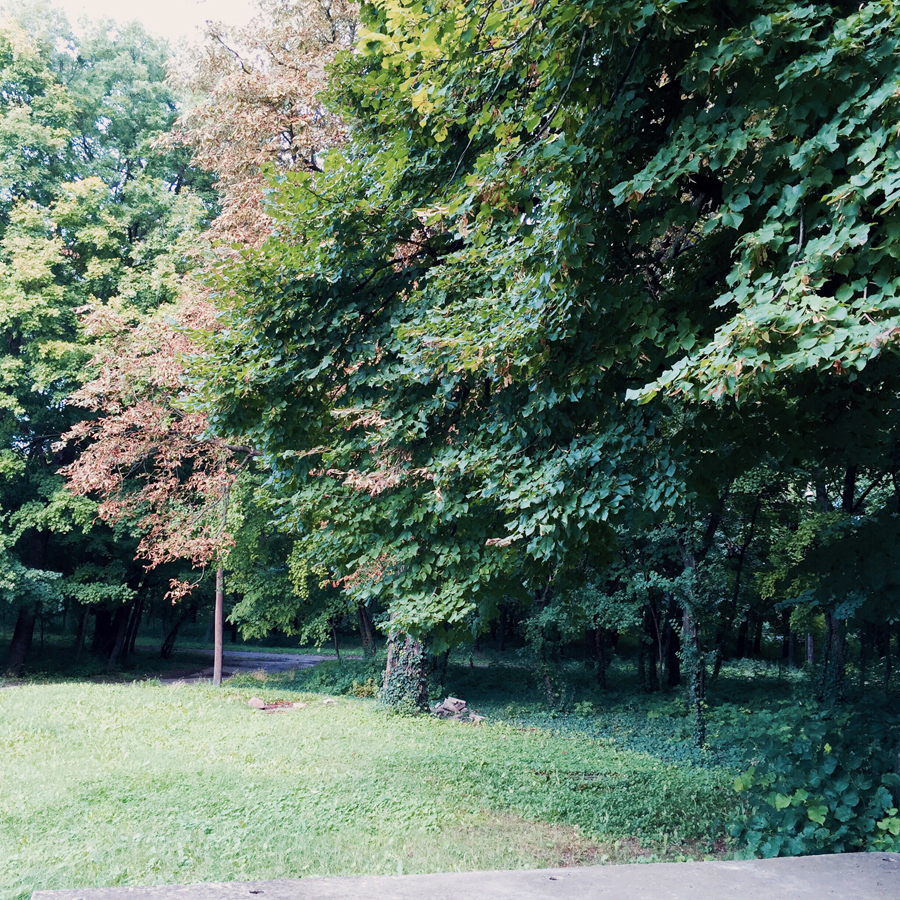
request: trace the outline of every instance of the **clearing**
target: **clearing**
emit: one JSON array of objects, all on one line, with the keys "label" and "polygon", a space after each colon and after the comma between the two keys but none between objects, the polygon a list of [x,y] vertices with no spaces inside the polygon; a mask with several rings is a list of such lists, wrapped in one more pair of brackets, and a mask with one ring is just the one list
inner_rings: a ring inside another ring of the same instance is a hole
[{"label": "clearing", "polygon": [[[487,702],[488,722],[476,726],[426,717],[410,718],[387,713],[372,700],[343,696],[327,705],[309,682],[339,671],[334,662],[303,673],[281,673],[264,681],[240,675],[218,691],[203,683],[163,685],[157,681],[111,684],[76,682],[22,684],[0,692],[0,895],[7,900],[26,900],[35,889],[285,878],[307,875],[389,874],[548,866],[653,859],[701,858],[721,851],[721,825],[735,801],[727,770],[680,759],[677,764],[595,733],[519,721]],[[247,707],[251,696],[307,701],[306,708],[264,713]]]}]

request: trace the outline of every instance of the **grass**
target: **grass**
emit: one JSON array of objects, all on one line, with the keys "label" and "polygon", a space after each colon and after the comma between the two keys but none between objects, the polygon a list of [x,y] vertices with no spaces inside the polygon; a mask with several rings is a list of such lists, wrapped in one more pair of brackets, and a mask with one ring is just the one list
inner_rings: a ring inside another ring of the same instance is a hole
[{"label": "grass", "polygon": [[[372,701],[340,696],[335,704],[322,704],[322,696],[303,691],[300,674],[262,683],[246,677],[218,690],[202,685],[50,683],[31,683],[0,690],[0,891],[3,900],[26,900],[32,890],[287,877],[468,870],[701,856],[708,853],[733,800],[724,770],[665,762],[651,754],[624,749],[612,738],[543,727],[519,727],[494,719],[480,726],[388,714]],[[246,700],[252,696],[308,700],[307,708],[269,714],[250,710]]]}]

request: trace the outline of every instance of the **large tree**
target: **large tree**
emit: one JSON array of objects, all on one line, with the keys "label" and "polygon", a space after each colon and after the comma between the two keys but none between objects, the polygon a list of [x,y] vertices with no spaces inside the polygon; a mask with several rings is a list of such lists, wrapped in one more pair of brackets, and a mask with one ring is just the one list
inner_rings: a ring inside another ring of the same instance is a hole
[{"label": "large tree", "polygon": [[516,3],[382,2],[366,5],[357,53],[338,61],[331,103],[353,127],[347,147],[326,154],[323,173],[295,173],[272,184],[273,235],[263,247],[223,266],[219,285],[223,333],[202,377],[213,428],[249,439],[263,451],[293,509],[316,510],[315,540],[322,556],[351,578],[352,592],[386,599],[397,627],[438,640],[464,631],[474,610],[484,622],[504,594],[525,593],[545,604],[564,573],[584,571],[613,550],[616,526],[640,530],[657,514],[671,522],[683,581],[681,630],[696,698],[702,689],[698,612],[703,605],[700,572],[716,544],[733,484],[762,464],[791,475],[797,488],[839,480],[846,514],[856,510],[855,488],[894,468],[895,207],[896,13],[890,3],[688,2]]}]

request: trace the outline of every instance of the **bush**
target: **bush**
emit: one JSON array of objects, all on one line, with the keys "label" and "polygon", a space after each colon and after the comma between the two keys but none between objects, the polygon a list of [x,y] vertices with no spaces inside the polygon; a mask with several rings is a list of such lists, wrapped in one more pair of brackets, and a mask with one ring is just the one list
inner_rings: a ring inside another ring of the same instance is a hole
[{"label": "bush", "polygon": [[375,694],[357,693],[362,688],[373,683],[377,686],[382,664],[372,660],[350,660],[339,663],[335,660],[329,660],[297,673],[296,682],[291,686],[301,690],[338,695],[373,696]]},{"label": "bush", "polygon": [[729,824],[729,830],[748,856],[776,857],[832,852],[871,851],[900,851],[900,820],[897,806],[900,778],[897,773],[897,729],[859,713],[813,718],[805,722],[783,720],[781,726],[756,736],[757,763],[735,779],[735,788],[746,796],[744,817]]}]

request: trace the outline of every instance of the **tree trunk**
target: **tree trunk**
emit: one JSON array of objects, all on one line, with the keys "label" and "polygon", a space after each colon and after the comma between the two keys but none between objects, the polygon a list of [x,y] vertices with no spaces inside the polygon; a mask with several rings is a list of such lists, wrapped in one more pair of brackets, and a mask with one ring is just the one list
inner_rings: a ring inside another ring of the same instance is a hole
[{"label": "tree trunk", "polygon": [[764,621],[762,616],[757,616],[756,619],[752,650],[752,654],[757,658],[761,658],[762,654],[761,648],[763,632]]},{"label": "tree trunk", "polygon": [[669,689],[673,688],[681,684],[681,672],[679,655],[680,643],[678,633],[672,626],[671,621],[667,618],[663,630],[663,636],[666,671],[666,684]]},{"label": "tree trunk", "polygon": [[166,634],[160,649],[160,654],[161,658],[166,659],[170,658],[174,648],[178,633],[181,627],[192,615],[196,613],[197,606],[193,603],[177,617],[174,623]]},{"label": "tree trunk", "polygon": [[739,624],[737,636],[736,654],[737,658],[742,659],[747,657],[747,640],[749,632],[749,623],[748,616],[745,615]]},{"label": "tree trunk", "polygon": [[807,664],[811,666],[814,665],[814,638],[812,633],[807,633],[806,639],[807,653]]},{"label": "tree trunk", "polygon": [[85,606],[82,613],[79,623],[75,646],[76,661],[80,658],[86,638],[87,626],[89,615],[89,607]]},{"label": "tree trunk", "polygon": [[7,665],[7,671],[13,675],[19,674],[23,668],[27,654],[31,646],[37,617],[33,609],[29,607],[21,607],[19,611],[12,638],[10,644]]},{"label": "tree trunk", "polygon": [[113,621],[112,631],[113,635],[113,645],[109,657],[107,667],[109,669],[113,668],[117,663],[126,644],[128,628],[133,611],[133,605],[123,605],[120,609],[116,611]]},{"label": "tree trunk", "polygon": [[605,631],[602,627],[595,628],[595,647],[597,666],[597,681],[598,685],[602,690],[606,690],[607,686],[606,672],[608,664],[607,653],[607,643]]},{"label": "tree trunk", "polygon": [[844,623],[829,612],[825,614],[826,620],[826,635],[819,692],[820,701],[835,703],[841,702],[844,696],[846,665],[846,645],[844,633]]},{"label": "tree trunk", "polygon": [[791,644],[790,617],[788,612],[782,614],[782,637],[780,657],[781,661],[790,665],[791,651],[790,642]]},{"label": "tree trunk", "polygon": [[126,643],[127,653],[134,655],[135,649],[136,639],[143,616],[146,595],[142,592],[135,604],[129,627]]},{"label": "tree trunk", "polygon": [[213,686],[220,686],[222,681],[223,653],[224,594],[224,567],[220,564],[217,569],[216,576],[214,621],[214,659]]},{"label": "tree trunk", "polygon": [[377,651],[376,646],[374,628],[374,624],[369,613],[368,609],[365,604],[357,604],[357,616],[360,633],[365,653],[375,657]]},{"label": "tree trunk", "polygon": [[859,672],[859,685],[861,693],[865,693],[867,674],[869,651],[869,634],[867,626],[861,626],[859,632],[860,651]]},{"label": "tree trunk", "polygon": [[388,640],[387,657],[382,692],[383,701],[393,707],[402,709],[409,708],[412,712],[427,708],[427,687],[423,648],[420,642],[410,636],[392,632]]},{"label": "tree trunk", "polygon": [[[18,674],[24,665],[26,657],[31,648],[38,611],[37,606],[33,604],[27,604],[20,607],[15,628],[10,642],[7,663],[7,670],[12,674]],[[48,531],[33,531],[28,554],[28,564],[31,569],[43,569],[50,535]]]},{"label": "tree trunk", "polygon": [[339,649],[338,637],[336,628],[334,624],[331,624],[331,630],[332,638],[337,660],[340,666],[342,662]]},{"label": "tree trunk", "polygon": [[890,696],[890,686],[892,674],[891,635],[889,626],[885,626],[885,659],[884,676],[883,691],[886,698]]},{"label": "tree trunk", "polygon": [[688,671],[688,689],[689,701],[694,721],[694,730],[696,743],[701,746],[705,743],[706,733],[706,726],[703,706],[705,699],[705,667],[701,651],[696,621],[686,605],[683,620],[683,632],[684,638],[682,655]]}]

